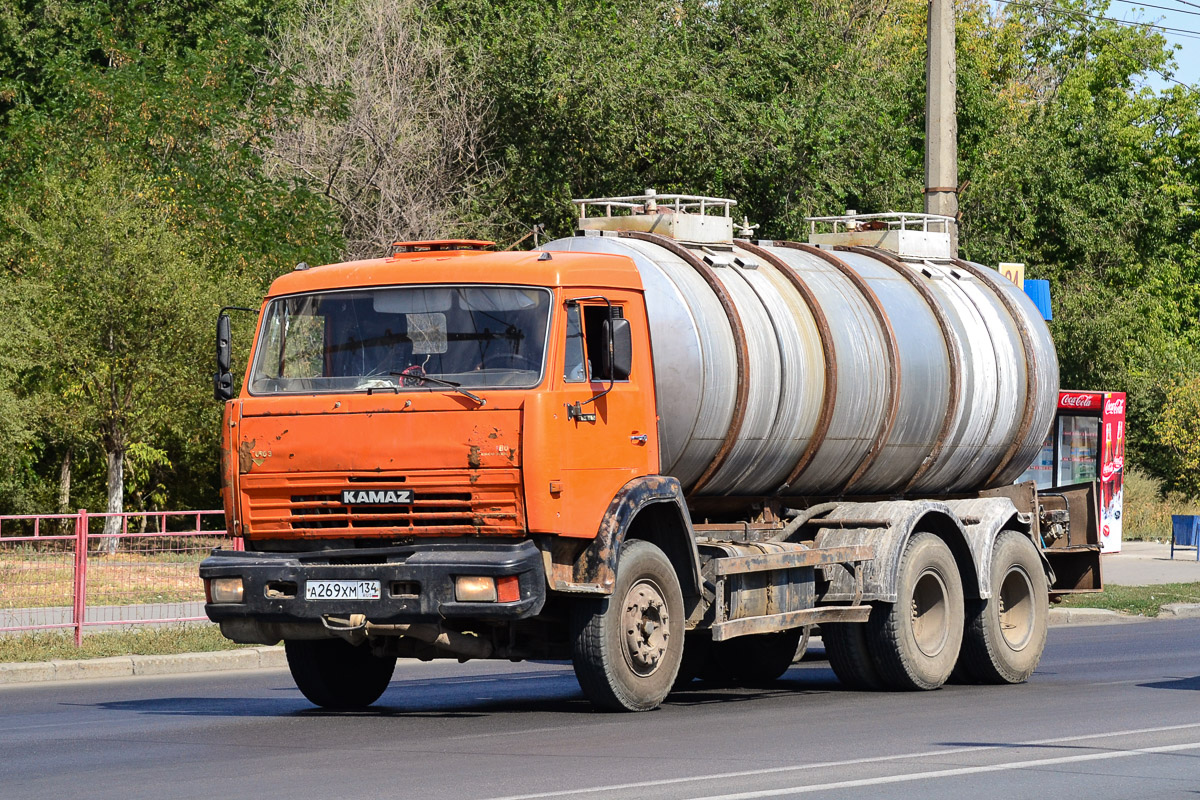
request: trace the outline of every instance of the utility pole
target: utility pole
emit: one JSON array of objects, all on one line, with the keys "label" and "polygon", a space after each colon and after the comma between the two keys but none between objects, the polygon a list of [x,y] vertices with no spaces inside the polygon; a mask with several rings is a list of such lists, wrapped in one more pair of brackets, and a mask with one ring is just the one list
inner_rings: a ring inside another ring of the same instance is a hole
[{"label": "utility pole", "polygon": [[[925,213],[956,217],[958,210],[956,87],[955,23],[953,0],[930,0],[928,18],[927,43],[927,71],[925,166]],[[949,226],[952,254],[958,256],[958,230],[955,222]]]}]

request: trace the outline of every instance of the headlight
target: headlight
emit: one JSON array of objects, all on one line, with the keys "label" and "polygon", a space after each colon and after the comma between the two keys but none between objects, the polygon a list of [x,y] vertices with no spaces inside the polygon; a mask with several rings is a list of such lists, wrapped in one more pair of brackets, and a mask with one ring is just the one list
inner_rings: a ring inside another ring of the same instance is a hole
[{"label": "headlight", "polygon": [[497,602],[497,592],[495,580],[488,576],[457,576],[455,580],[455,599],[460,602]]},{"label": "headlight", "polygon": [[242,577],[220,577],[209,579],[209,594],[211,602],[216,604],[235,603],[244,603],[244,587]]}]

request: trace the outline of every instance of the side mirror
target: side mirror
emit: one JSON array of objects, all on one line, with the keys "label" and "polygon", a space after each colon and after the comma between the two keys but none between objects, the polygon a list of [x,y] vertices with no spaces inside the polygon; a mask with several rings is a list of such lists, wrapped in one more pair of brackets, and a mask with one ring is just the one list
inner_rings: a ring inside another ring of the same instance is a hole
[{"label": "side mirror", "polygon": [[632,367],[632,351],[631,328],[628,320],[623,317],[603,320],[603,334],[610,344],[610,348],[606,348],[602,353],[601,374],[612,380],[628,380]]},{"label": "side mirror", "polygon": [[218,316],[216,338],[216,350],[217,370],[214,376],[214,398],[219,401],[226,401],[233,398],[233,378],[231,372],[231,330],[230,317],[223,312]]}]

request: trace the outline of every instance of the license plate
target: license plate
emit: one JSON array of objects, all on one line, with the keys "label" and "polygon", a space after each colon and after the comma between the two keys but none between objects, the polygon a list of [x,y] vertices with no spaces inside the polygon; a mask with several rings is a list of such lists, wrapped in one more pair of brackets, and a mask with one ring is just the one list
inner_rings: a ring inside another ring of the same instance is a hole
[{"label": "license plate", "polygon": [[380,600],[380,582],[376,580],[311,580],[306,582],[305,593],[305,600]]}]

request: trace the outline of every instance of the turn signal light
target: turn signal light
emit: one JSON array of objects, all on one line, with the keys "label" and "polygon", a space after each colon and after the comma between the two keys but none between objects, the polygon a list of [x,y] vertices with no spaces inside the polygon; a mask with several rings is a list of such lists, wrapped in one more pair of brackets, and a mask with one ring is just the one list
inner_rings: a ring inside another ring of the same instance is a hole
[{"label": "turn signal light", "polygon": [[244,589],[243,580],[239,577],[220,577],[211,579],[209,583],[209,592],[212,603],[242,603],[244,599]]},{"label": "turn signal light", "polygon": [[512,576],[504,576],[497,578],[498,601],[504,603],[516,602],[521,599],[520,592],[519,577],[514,575]]},{"label": "turn signal light", "polygon": [[457,576],[455,580],[455,597],[458,602],[497,602],[497,597],[496,581],[491,576]]}]

